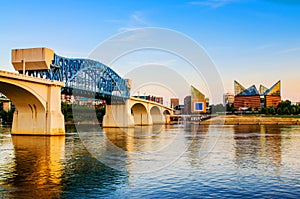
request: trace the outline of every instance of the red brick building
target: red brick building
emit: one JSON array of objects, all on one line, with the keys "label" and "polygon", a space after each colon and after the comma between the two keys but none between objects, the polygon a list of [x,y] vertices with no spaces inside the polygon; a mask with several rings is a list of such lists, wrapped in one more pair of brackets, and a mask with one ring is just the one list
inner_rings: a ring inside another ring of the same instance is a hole
[{"label": "red brick building", "polygon": [[235,96],[234,103],[234,108],[238,109],[243,108],[250,108],[250,107],[255,109],[256,108],[261,108],[261,102],[260,95],[255,95],[253,96]]}]

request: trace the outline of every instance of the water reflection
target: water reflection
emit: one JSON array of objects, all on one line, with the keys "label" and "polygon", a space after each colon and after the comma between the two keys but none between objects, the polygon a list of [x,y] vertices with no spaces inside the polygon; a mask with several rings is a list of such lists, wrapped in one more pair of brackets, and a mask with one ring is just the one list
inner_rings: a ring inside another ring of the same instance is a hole
[{"label": "water reflection", "polygon": [[170,164],[180,157],[190,145],[184,138],[185,134],[184,128],[179,128],[175,126],[155,125],[151,126],[138,126],[134,128],[105,128],[98,131],[86,132],[88,131],[80,132],[80,137],[88,151],[97,159],[104,164],[115,169],[125,172],[139,173],[152,172]]},{"label": "water reflection", "polygon": [[61,136],[54,136],[50,137],[40,136],[12,136],[12,141],[14,146],[15,158],[15,171],[11,186],[13,186],[15,190],[11,194],[17,198],[58,198],[62,190],[61,179],[62,173],[64,169],[60,159],[64,159],[65,137]]},{"label": "water reflection", "polygon": [[[287,198],[298,198],[300,194],[299,188],[300,168],[300,130],[299,126],[242,125],[238,126],[207,126],[190,124],[190,125],[157,126],[117,129],[104,129],[94,126],[85,126],[85,132],[76,132],[76,128],[68,126],[66,137],[10,136],[10,131],[0,132],[0,148],[1,152],[0,161],[0,198],[125,198],[159,197],[170,198],[198,198],[213,197],[274,198],[278,197]],[[110,165],[98,160],[100,154]]]},{"label": "water reflection", "polygon": [[[68,133],[66,139],[66,143],[64,165],[65,165],[64,172],[62,178],[63,192],[61,198],[91,198],[108,197],[114,192],[122,185],[127,184],[128,178],[128,174],[125,172],[121,172],[113,169],[103,164],[92,155],[84,146],[80,138],[77,133]],[[69,130],[74,129],[71,127],[67,127],[71,129]]]},{"label": "water reflection", "polygon": [[[261,125],[262,126],[256,125],[240,125],[238,126],[234,126],[234,139],[236,143],[236,151],[235,149],[236,163],[241,167],[245,167],[245,164],[249,166],[249,160],[252,162],[253,166],[259,166],[259,163],[269,164],[273,164],[276,166],[280,166],[281,160],[281,147],[282,149],[281,140],[282,140],[281,133],[281,128],[279,127],[268,125],[269,126]],[[246,158],[248,161],[245,162]]]},{"label": "water reflection", "polygon": [[110,142],[117,147],[118,147],[123,150],[129,152],[151,152],[159,150],[163,147],[165,147],[165,141],[163,144],[161,138],[165,135],[160,133],[164,131],[165,127],[164,125],[154,125],[152,126],[137,126],[134,128],[106,128],[104,129],[104,133],[106,137],[108,142]]}]

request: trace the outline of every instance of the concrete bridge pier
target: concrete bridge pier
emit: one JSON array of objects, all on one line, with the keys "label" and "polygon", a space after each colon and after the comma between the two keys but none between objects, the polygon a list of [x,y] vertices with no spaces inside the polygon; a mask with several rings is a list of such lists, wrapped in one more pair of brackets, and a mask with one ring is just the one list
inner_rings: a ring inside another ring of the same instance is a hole
[{"label": "concrete bridge pier", "polygon": [[102,127],[107,128],[113,127],[111,128],[118,127],[134,127],[134,119],[132,115],[131,114],[129,103],[129,99],[128,101],[127,99],[125,104],[120,104],[106,105],[106,112],[103,119],[102,126]]},{"label": "concrete bridge pier", "polygon": [[61,112],[60,101],[60,91],[61,87],[54,85],[48,85],[47,92],[47,99],[45,104],[45,108],[41,106],[33,101],[29,101],[20,99],[15,99],[15,96],[12,97],[17,109],[14,113],[13,117],[12,130],[11,134],[16,135],[65,135],[64,122],[64,118]]}]

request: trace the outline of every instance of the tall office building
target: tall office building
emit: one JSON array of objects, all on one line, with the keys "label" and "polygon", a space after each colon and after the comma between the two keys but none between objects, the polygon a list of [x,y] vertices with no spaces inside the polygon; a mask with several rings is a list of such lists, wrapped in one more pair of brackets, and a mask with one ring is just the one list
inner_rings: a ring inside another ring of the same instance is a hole
[{"label": "tall office building", "polygon": [[191,96],[186,96],[184,99],[184,114],[188,114],[187,115],[191,114]]}]

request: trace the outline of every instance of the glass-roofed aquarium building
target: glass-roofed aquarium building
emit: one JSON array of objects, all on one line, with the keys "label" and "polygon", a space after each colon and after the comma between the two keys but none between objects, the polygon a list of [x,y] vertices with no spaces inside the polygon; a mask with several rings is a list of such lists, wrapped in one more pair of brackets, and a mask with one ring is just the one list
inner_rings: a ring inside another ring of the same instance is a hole
[{"label": "glass-roofed aquarium building", "polygon": [[259,90],[257,89],[255,85],[253,85],[247,89],[241,85],[241,84],[236,81],[234,81],[234,89],[235,93],[234,102],[234,108],[239,109],[255,108],[254,109],[258,108],[271,107],[269,106],[277,107],[281,100],[281,82],[280,80],[272,86],[268,89],[268,88],[262,85],[260,85]]}]

